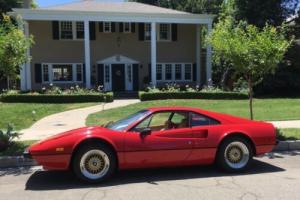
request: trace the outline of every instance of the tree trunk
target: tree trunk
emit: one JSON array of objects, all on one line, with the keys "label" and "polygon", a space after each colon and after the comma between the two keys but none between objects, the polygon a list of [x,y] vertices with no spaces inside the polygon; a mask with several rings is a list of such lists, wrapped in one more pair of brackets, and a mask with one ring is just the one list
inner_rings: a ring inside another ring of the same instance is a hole
[{"label": "tree trunk", "polygon": [[253,120],[253,86],[252,79],[251,75],[249,75],[248,79],[248,83],[249,99],[249,103],[250,115],[250,119]]},{"label": "tree trunk", "polygon": [[7,78],[7,90],[10,90],[10,79],[8,75]]}]

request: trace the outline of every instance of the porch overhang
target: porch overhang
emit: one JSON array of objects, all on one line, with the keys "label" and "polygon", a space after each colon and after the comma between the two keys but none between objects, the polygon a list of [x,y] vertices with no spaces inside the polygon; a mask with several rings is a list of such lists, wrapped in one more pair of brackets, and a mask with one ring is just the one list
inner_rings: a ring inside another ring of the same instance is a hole
[{"label": "porch overhang", "polygon": [[178,14],[168,13],[164,14],[160,13],[145,13],[123,12],[106,12],[84,11],[65,11],[61,10],[33,9],[21,9],[15,8],[11,14],[16,16],[16,14],[21,16],[23,20],[47,20],[45,21],[54,20],[60,20],[83,21],[87,20],[92,21],[103,21],[126,22],[149,23],[153,22],[158,23],[170,23],[193,24],[207,24],[211,23],[215,15],[205,14],[196,14],[182,13]]}]

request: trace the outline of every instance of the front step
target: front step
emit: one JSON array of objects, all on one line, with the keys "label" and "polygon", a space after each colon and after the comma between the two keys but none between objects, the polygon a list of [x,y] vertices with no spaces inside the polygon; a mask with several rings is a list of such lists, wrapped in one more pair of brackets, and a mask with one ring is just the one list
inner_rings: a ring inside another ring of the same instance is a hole
[{"label": "front step", "polygon": [[138,93],[139,92],[133,91],[125,91],[127,92],[123,91],[125,92],[114,92],[114,99],[137,99],[139,98]]}]

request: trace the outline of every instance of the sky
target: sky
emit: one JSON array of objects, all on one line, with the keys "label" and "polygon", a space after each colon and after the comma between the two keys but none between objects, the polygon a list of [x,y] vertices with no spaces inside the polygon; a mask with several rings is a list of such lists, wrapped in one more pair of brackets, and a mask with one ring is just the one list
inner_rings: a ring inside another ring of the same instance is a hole
[{"label": "sky", "polygon": [[[46,7],[48,6],[61,4],[73,2],[80,1],[78,0],[36,0],[37,3],[39,7]],[[112,2],[121,2],[124,0],[110,0],[111,3]],[[109,1],[109,0],[105,0],[108,1]]]}]

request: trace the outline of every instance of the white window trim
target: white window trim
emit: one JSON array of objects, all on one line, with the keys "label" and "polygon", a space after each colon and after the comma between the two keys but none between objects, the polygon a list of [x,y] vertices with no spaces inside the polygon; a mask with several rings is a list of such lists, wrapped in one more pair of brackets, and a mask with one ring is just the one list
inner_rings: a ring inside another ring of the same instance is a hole
[{"label": "white window trim", "polygon": [[[171,24],[167,23],[162,23],[158,24],[156,24],[156,37],[157,35],[156,41],[159,42],[171,42],[172,40],[172,28]],[[165,24],[167,24],[169,27],[169,38],[168,40],[164,39],[161,39],[160,37],[160,24]],[[144,30],[144,41],[146,42],[150,42],[151,40],[151,24],[149,23],[145,23]],[[148,39],[146,39],[146,24],[149,24],[150,26],[150,38]]]},{"label": "white window trim", "polygon": [[[84,80],[83,73],[83,63],[42,63],[42,83],[83,83],[83,78]],[[54,81],[53,78],[53,65],[72,65],[72,81]],[[81,81],[77,81],[77,65],[81,65],[82,69],[82,74]],[[49,81],[44,81],[44,74],[43,67],[44,65],[48,65],[48,76]]]},{"label": "white window trim", "polygon": [[[62,20],[64,21],[59,21],[59,39],[63,41],[74,41],[72,40],[82,41],[85,39],[83,38],[77,38],[77,27],[76,22],[81,22],[79,21],[66,21]],[[72,22],[72,39],[67,39],[61,38],[61,23],[63,22]]]},{"label": "white window trim", "polygon": [[[132,29],[131,31],[131,23],[129,22],[123,22],[123,33],[131,33]],[[125,24],[129,23],[127,24],[129,24],[129,29],[127,32],[125,29]]]},{"label": "white window trim", "polygon": [[[157,80],[157,82],[193,82],[193,64],[191,63],[157,63],[157,65],[161,65],[162,67],[162,78],[161,80]],[[172,76],[171,80],[166,80],[165,77],[165,67],[167,64],[171,64],[172,68]],[[191,65],[191,79],[187,80],[185,80],[185,65],[187,64]],[[177,65],[181,65],[181,78],[180,80],[176,80],[175,77],[175,66]]]},{"label": "white window trim", "polygon": [[[102,26],[103,32],[104,33],[112,33],[112,22],[103,22]],[[107,32],[105,29],[105,24],[108,23],[109,23],[109,29]]]}]

